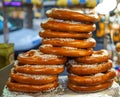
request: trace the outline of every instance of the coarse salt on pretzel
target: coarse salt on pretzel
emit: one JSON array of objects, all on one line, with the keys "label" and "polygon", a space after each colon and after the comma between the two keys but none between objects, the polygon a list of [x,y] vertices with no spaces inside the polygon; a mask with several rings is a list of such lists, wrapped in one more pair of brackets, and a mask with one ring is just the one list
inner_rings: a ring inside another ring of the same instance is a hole
[{"label": "coarse salt on pretzel", "polygon": [[89,15],[83,14],[77,11],[66,9],[61,9],[63,8],[59,9],[57,8],[53,8],[49,10],[46,12],[46,14],[47,16],[52,18],[66,20],[76,21],[83,22],[89,22],[94,23],[98,21],[97,17]]},{"label": "coarse salt on pretzel", "polygon": [[38,85],[47,84],[55,81],[59,78],[58,77],[57,75],[40,75],[36,74],[38,75],[28,74],[23,73],[15,72],[14,71],[10,73],[10,75],[11,79],[19,83],[26,84]]},{"label": "coarse salt on pretzel", "polygon": [[33,64],[44,65],[52,65],[56,64],[56,65],[60,64],[64,64],[66,62],[67,58],[66,57],[58,56],[51,54],[45,54],[41,52],[38,50],[32,50],[28,51],[24,53],[19,54],[18,57],[19,62],[26,64],[30,64],[35,65]]},{"label": "coarse salt on pretzel", "polygon": [[64,70],[64,65],[33,65],[25,64],[21,65],[21,63],[20,63],[17,61],[16,60],[14,67],[15,72],[17,72],[29,74],[35,74],[40,75],[38,74],[46,75],[44,74],[49,75],[54,75],[57,74],[55,75],[62,73]]},{"label": "coarse salt on pretzel", "polygon": [[61,47],[53,47],[52,45],[48,44],[44,44],[39,47],[39,48],[41,52],[48,54],[53,54],[62,56],[73,57],[86,56],[91,55],[93,50],[91,48],[85,49],[79,49],[71,47],[63,47],[65,46]]},{"label": "coarse salt on pretzel", "polygon": [[78,48],[92,48],[96,45],[96,41],[92,38],[77,40],[79,39],[67,38],[46,38],[48,39],[43,39],[42,42],[42,44],[50,44],[54,46],[59,46],[60,47],[64,46]]},{"label": "coarse salt on pretzel", "polygon": [[67,22],[59,21],[51,19],[48,19],[48,20],[41,23],[41,27],[44,29],[55,30],[56,31],[60,31],[75,32],[82,32],[86,33],[94,31],[96,28],[95,24],[83,24],[71,22]]},{"label": "coarse salt on pretzel", "polygon": [[71,73],[78,75],[87,75],[94,74],[98,73],[105,72],[110,69],[112,68],[112,62],[113,61],[109,60],[106,62],[100,63],[90,64],[78,63],[73,60],[69,60],[69,62],[67,64],[68,68],[68,72]]},{"label": "coarse salt on pretzel", "polygon": [[92,32],[86,33],[82,33],[68,32],[55,31],[47,30],[43,30],[39,32],[40,37],[47,38],[69,38],[82,39],[90,38],[92,36]]},{"label": "coarse salt on pretzel", "polygon": [[74,84],[84,86],[91,86],[100,84],[112,79],[114,79],[115,75],[116,77],[116,72],[113,70],[108,70],[107,72],[101,73],[92,74],[87,76],[76,75],[74,74],[69,74],[68,77],[69,81]]},{"label": "coarse salt on pretzel", "polygon": [[24,84],[15,82],[11,80],[8,80],[7,82],[7,86],[10,91],[23,92],[31,93],[40,92],[44,92],[48,91],[53,90],[58,87],[59,84],[58,81],[54,81],[54,82],[42,85],[38,85]]},{"label": "coarse salt on pretzel", "polygon": [[110,58],[109,54],[107,50],[102,49],[98,51],[93,51],[93,54],[90,56],[80,57],[74,59],[77,61],[77,62],[89,64],[100,63],[108,61],[109,57]]}]

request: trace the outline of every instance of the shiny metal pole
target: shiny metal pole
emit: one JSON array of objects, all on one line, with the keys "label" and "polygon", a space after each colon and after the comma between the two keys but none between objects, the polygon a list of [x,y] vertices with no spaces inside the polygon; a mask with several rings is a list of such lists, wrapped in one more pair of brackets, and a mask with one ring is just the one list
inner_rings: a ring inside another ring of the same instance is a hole
[{"label": "shiny metal pole", "polygon": [[8,22],[7,17],[7,9],[4,5],[4,0],[2,0],[2,11],[4,20],[3,23],[4,29],[3,27],[4,40],[5,43],[8,43],[9,39],[8,33],[9,31],[7,23]]},{"label": "shiny metal pole", "polygon": [[44,3],[43,0],[41,0],[41,16],[42,14],[41,18],[44,19],[45,15]]}]

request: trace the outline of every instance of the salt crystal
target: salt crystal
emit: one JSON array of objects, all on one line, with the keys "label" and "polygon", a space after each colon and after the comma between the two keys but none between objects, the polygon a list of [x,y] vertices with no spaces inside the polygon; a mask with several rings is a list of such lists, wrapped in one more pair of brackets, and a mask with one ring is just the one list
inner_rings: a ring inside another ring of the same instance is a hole
[{"label": "salt crystal", "polygon": [[37,80],[42,79],[46,79],[53,76],[54,75],[34,75],[22,73],[16,73],[27,77],[29,77],[33,78]]},{"label": "salt crystal", "polygon": [[43,48],[48,46],[49,47],[54,47],[50,44],[42,44],[44,45],[39,46]]},{"label": "salt crystal", "polygon": [[68,41],[74,41],[76,39],[70,38],[47,38],[43,40],[57,40],[66,41],[70,42]]},{"label": "salt crystal", "polygon": [[41,29],[40,33],[44,33],[46,31],[42,30]]},{"label": "salt crystal", "polygon": [[95,77],[100,76],[104,75],[104,73],[103,73],[98,73],[93,76],[97,76]]},{"label": "salt crystal", "polygon": [[72,50],[77,49],[77,48],[64,46],[61,48],[69,49],[67,50]]},{"label": "salt crystal", "polygon": [[83,65],[77,64],[75,65],[71,64],[73,68],[74,67],[81,67],[90,68],[94,68],[98,67],[99,64],[91,64],[93,65],[89,64],[81,64]]},{"label": "salt crystal", "polygon": [[46,14],[50,14],[52,11],[53,10],[48,10],[47,9]]},{"label": "salt crystal", "polygon": [[91,42],[96,42],[95,39],[91,38],[87,38],[89,39],[86,39],[86,41]]},{"label": "salt crystal", "polygon": [[72,67],[83,67],[90,68],[88,67],[93,68],[95,68],[99,66],[103,66],[101,65],[105,63],[105,62],[98,64],[100,63],[90,64],[78,63],[74,60],[70,60],[69,59],[68,64],[72,65]]},{"label": "salt crystal", "polygon": [[35,68],[63,68],[65,66],[63,65],[32,65],[26,64],[22,66],[15,65],[18,67],[30,67],[28,66]]}]

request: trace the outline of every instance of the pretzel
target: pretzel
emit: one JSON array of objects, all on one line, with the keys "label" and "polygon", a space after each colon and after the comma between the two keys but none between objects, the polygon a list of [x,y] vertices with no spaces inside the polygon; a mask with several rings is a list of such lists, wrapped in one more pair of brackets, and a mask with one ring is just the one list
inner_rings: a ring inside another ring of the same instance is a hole
[{"label": "pretzel", "polygon": [[49,10],[46,12],[47,17],[49,17],[57,19],[68,20],[82,22],[89,22],[94,23],[98,21],[98,19],[94,16],[83,14],[79,12],[67,9],[61,9],[53,8]]},{"label": "pretzel", "polygon": [[68,62],[68,72],[71,73],[78,75],[89,75],[98,73],[105,72],[110,69],[112,68],[112,62],[113,61],[109,60],[106,62],[101,63],[97,64],[91,64],[93,65],[89,64],[86,64],[78,63],[73,60],[72,60]]},{"label": "pretzel", "polygon": [[96,41],[92,38],[77,40],[79,39],[67,38],[46,38],[48,39],[43,39],[42,42],[42,44],[50,44],[54,46],[60,47],[64,46],[78,48],[92,48],[96,45]]},{"label": "pretzel", "polygon": [[85,24],[75,23],[71,22],[73,23],[69,22],[64,22],[66,21],[62,22],[64,21],[59,21],[51,19],[49,19],[46,21],[41,23],[41,27],[46,30],[46,29],[58,31],[73,32],[82,32],[86,33],[94,31],[96,28],[97,27],[93,24]]},{"label": "pretzel", "polygon": [[109,57],[110,58],[109,54],[107,50],[102,49],[98,51],[93,51],[93,54],[90,56],[80,57],[74,59],[77,61],[77,62],[89,64],[100,63],[108,61]]},{"label": "pretzel", "polygon": [[55,31],[47,30],[43,30],[39,32],[39,36],[45,38],[69,38],[82,39],[90,38],[92,36],[92,32],[86,33],[82,33],[68,32]]},{"label": "pretzel", "polygon": [[63,72],[64,70],[64,66],[62,65],[32,65],[26,64],[22,65],[24,64],[21,65],[17,60],[14,65],[14,69],[16,73],[17,72],[29,74],[33,74],[40,75],[38,74],[45,75],[55,75],[56,74],[57,75]]},{"label": "pretzel", "polygon": [[57,64],[55,65],[64,64],[66,62],[67,58],[66,57],[58,56],[51,54],[45,54],[41,52],[38,50],[32,50],[28,51],[24,53],[19,54],[17,59],[20,60],[18,61],[24,64],[28,64],[37,65],[35,64],[42,65],[53,65]]},{"label": "pretzel", "polygon": [[31,91],[31,93],[40,92],[44,92],[52,90],[58,87],[59,83],[56,81],[54,81],[54,82],[42,85],[35,85],[27,84],[17,83],[13,81],[9,80],[7,83],[7,86],[10,91],[24,92],[26,92],[30,93]]},{"label": "pretzel", "polygon": [[82,85],[80,86],[84,85],[82,86],[88,86],[97,85],[105,82],[109,80],[114,79],[114,78],[116,75],[115,71],[111,70],[108,71],[103,73],[98,73],[93,75],[85,76],[70,74],[69,73],[68,78],[70,82],[77,85]]},{"label": "pretzel", "polygon": [[113,80],[109,80],[111,81],[108,81],[104,83],[92,86],[82,86],[78,85],[68,82],[68,88],[76,92],[95,92],[107,89],[111,87],[113,82]]},{"label": "pretzel", "polygon": [[93,50],[91,48],[85,49],[79,49],[71,47],[53,47],[52,45],[48,44],[44,44],[39,47],[39,48],[41,52],[48,54],[53,54],[62,56],[73,57],[87,56],[92,54]]}]

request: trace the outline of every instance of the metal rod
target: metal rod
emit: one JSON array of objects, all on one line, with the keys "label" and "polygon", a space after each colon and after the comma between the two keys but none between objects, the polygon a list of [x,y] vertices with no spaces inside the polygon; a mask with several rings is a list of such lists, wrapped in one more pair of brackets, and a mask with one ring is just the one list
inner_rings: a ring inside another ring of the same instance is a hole
[{"label": "metal rod", "polygon": [[7,17],[7,9],[4,5],[4,0],[2,0],[2,9],[4,21],[3,20],[3,25],[4,29],[3,27],[4,38],[4,42],[7,43],[8,43],[9,39],[8,33],[9,31],[7,23],[8,22]]}]

